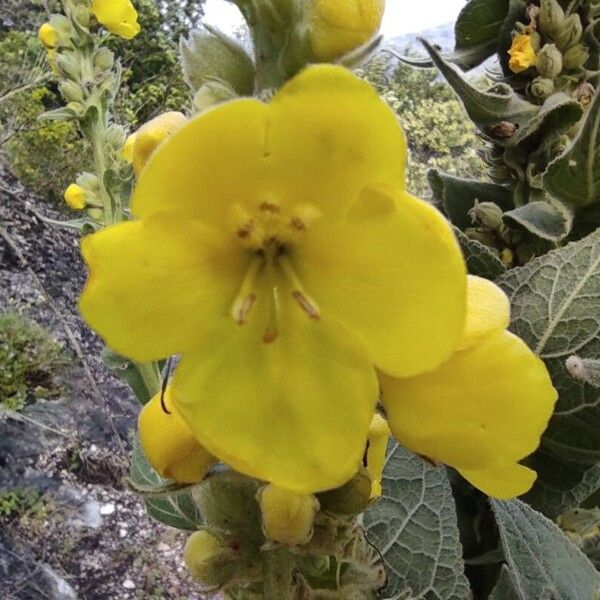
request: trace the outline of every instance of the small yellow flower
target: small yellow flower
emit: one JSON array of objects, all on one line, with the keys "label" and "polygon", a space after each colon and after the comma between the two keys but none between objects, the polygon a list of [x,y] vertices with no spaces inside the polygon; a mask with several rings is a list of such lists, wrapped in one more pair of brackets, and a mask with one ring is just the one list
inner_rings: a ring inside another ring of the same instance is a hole
[{"label": "small yellow flower", "polygon": [[376,498],[381,496],[382,490],[381,482],[383,471],[387,447],[391,432],[386,420],[380,414],[376,413],[373,418],[369,431],[368,440],[368,446],[366,456],[366,467],[372,482],[371,498]]},{"label": "small yellow flower", "polygon": [[49,23],[44,23],[39,29],[38,35],[41,42],[46,49],[50,50],[55,48],[57,44],[59,39],[59,35],[55,28]]},{"label": "small yellow flower", "polygon": [[379,391],[375,367],[396,377],[408,377],[432,370],[451,356],[465,327],[466,267],[450,226],[436,209],[405,191],[406,141],[395,115],[370,86],[342,67],[318,65],[308,68],[282,87],[268,105],[255,99],[239,99],[209,109],[189,121],[159,147],[139,176],[130,208],[136,219],[85,237],[81,248],[91,274],[79,305],[83,315],[115,351],[140,363],[182,353],[171,391],[174,406],[204,447],[236,470],[295,492],[308,494],[342,486],[359,471]]},{"label": "small yellow flower", "polygon": [[176,411],[171,401],[170,394],[170,388],[167,388],[164,398],[164,408],[160,393],[156,395],[145,405],[140,413],[138,421],[138,429],[140,441],[146,457],[155,470],[163,477],[174,480],[180,483],[196,483],[202,481],[211,467],[216,463],[216,459],[201,446],[189,428]]},{"label": "small yellow flower", "polygon": [[186,123],[187,119],[182,113],[173,111],[159,115],[143,125],[136,133],[129,137],[125,145],[129,143],[131,151],[131,159],[136,175],[139,176],[142,170],[154,152],[162,142],[172,135]]},{"label": "small yellow flower", "polygon": [[381,24],[385,6],[385,0],[308,0],[307,4],[308,18],[310,26],[310,41],[313,52],[318,61],[327,62],[335,59],[366,43],[377,31]]},{"label": "small yellow flower", "polygon": [[552,414],[557,395],[544,364],[519,338],[507,331],[510,307],[508,299],[498,287],[484,279],[469,276],[467,322],[459,349],[450,360],[431,372],[408,378],[395,378],[381,374],[382,397],[392,433],[403,445],[417,453],[452,466],[476,487],[495,498],[511,498],[527,492],[535,482],[536,472],[517,463],[535,450]]},{"label": "small yellow flower", "polygon": [[128,40],[134,38],[141,30],[139,23],[137,22],[138,14],[130,0],[92,0],[91,11],[98,21],[112,33]]},{"label": "small yellow flower", "polygon": [[87,204],[86,199],[86,193],[84,189],[80,186],[73,183],[68,186],[64,194],[65,201],[69,207],[75,210],[81,210],[85,208]]},{"label": "small yellow flower", "polygon": [[533,66],[536,64],[537,56],[533,46],[530,34],[519,34],[514,37],[511,48],[507,51],[510,57],[509,64],[509,68],[515,73],[519,73]]},{"label": "small yellow flower", "polygon": [[314,520],[320,505],[314,495],[299,494],[282,489],[272,485],[268,485],[260,490],[258,497],[262,515],[264,533],[269,540],[289,545],[302,545],[308,543],[312,537]]}]

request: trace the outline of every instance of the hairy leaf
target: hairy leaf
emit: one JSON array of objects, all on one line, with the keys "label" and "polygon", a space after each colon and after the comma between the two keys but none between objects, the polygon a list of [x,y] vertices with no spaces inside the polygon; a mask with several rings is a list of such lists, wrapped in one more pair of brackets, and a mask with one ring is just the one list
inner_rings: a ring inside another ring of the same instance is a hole
[{"label": "hairy leaf", "polygon": [[459,242],[470,274],[493,280],[506,272],[506,267],[494,252],[488,247],[476,240],[470,238],[459,230],[455,228],[454,232]]},{"label": "hairy leaf", "polygon": [[520,600],[519,596],[516,591],[514,578],[513,578],[509,568],[505,565],[503,565],[496,585],[487,600]]},{"label": "hairy leaf", "polygon": [[570,232],[572,221],[566,213],[562,212],[556,207],[549,203],[544,201],[534,201],[519,207],[504,214],[504,220],[511,226],[517,225],[524,228],[538,237],[553,242],[557,242],[564,238]]},{"label": "hairy leaf", "polygon": [[580,550],[570,542],[556,525],[527,505],[517,500],[507,502],[491,500],[491,504],[497,520],[500,536],[507,563],[514,581],[515,597],[521,600],[591,600],[600,588],[600,575]]},{"label": "hairy leaf", "polygon": [[381,552],[387,568],[388,582],[385,594],[389,597],[411,590],[412,596],[429,600],[458,600],[471,598],[471,591],[465,575],[455,507],[450,485],[445,471],[442,467],[435,468],[391,440],[388,449],[383,479],[383,494],[380,500],[365,512],[364,523],[368,538]]}]

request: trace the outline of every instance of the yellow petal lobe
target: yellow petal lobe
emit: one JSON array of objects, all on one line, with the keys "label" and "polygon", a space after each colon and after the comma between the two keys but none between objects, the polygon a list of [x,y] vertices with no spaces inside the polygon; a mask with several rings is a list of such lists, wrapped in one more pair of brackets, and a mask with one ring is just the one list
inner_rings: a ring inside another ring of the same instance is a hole
[{"label": "yellow petal lobe", "polygon": [[137,12],[130,0],[92,0],[91,7],[91,11],[98,21],[112,33],[128,40],[134,38],[141,30],[140,26],[137,20],[138,17]]},{"label": "yellow petal lobe", "polygon": [[382,490],[381,480],[384,466],[387,447],[391,432],[386,420],[377,412],[374,416],[370,426],[368,438],[368,445],[366,457],[366,467],[372,482],[371,498],[376,498],[381,496]]},{"label": "yellow petal lobe", "polygon": [[460,474],[474,486],[486,494],[495,498],[508,500],[514,498],[523,494],[530,490],[537,477],[536,472],[522,465],[515,463],[510,463],[505,465],[499,465],[483,470],[475,470],[459,469]]}]

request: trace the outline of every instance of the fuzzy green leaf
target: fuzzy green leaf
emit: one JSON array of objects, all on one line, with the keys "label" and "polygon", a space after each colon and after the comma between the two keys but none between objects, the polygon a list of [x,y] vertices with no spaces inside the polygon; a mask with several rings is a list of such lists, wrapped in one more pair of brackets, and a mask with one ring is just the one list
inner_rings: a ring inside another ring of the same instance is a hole
[{"label": "fuzzy green leaf", "polygon": [[506,565],[503,565],[496,585],[487,600],[520,600],[515,588],[515,583],[510,571]]},{"label": "fuzzy green leaf", "polygon": [[572,377],[565,364],[568,357],[575,354],[583,358],[600,358],[600,230],[582,240],[551,252],[520,268],[512,269],[498,280],[499,285],[506,291],[511,301],[512,313],[511,330],[523,339],[545,361],[559,394],[559,400],[549,426],[542,439],[542,446],[546,451],[563,460],[591,464],[600,462],[600,390]]},{"label": "fuzzy green leaf", "polygon": [[508,0],[470,0],[461,11],[456,22],[455,29],[456,46],[451,60],[463,69],[468,70],[478,65],[495,53],[497,45],[497,39],[507,14],[509,4]]},{"label": "fuzzy green leaf", "polygon": [[568,218],[568,214],[562,212],[556,207],[547,202],[541,201],[535,201],[508,212],[504,214],[504,219],[507,224],[514,227],[515,225],[520,226],[540,238],[553,242],[557,242],[564,238],[570,231],[573,220]]},{"label": "fuzzy green leaf", "polygon": [[386,597],[393,597],[411,590],[412,596],[428,600],[465,600],[471,598],[471,591],[465,575],[455,507],[450,485],[444,468],[431,466],[424,460],[391,441],[389,445],[383,479],[383,496],[364,514],[364,524],[368,538],[380,551],[385,561],[388,578],[388,583],[385,591]]},{"label": "fuzzy green leaf", "polygon": [[496,126],[505,121],[519,127],[525,126],[539,111],[538,107],[521,98],[506,84],[495,85],[492,91],[483,91],[470,84],[458,68],[451,64],[430,44],[424,40],[421,40],[435,65],[461,100],[471,120],[485,133],[489,133],[489,128]]},{"label": "fuzzy green leaf", "polygon": [[579,463],[569,463],[543,451],[539,451],[526,460],[526,465],[538,472],[538,477],[531,491],[526,494],[522,499],[549,518],[555,518],[567,510],[578,506],[593,493],[600,489],[600,465],[591,466]]},{"label": "fuzzy green leaf", "polygon": [[600,588],[600,575],[579,549],[569,541],[555,524],[527,505],[517,500],[507,502],[491,500],[491,504],[497,520],[501,540],[507,563],[514,581],[515,597],[520,600],[539,600],[552,598],[563,600],[591,600]]},{"label": "fuzzy green leaf", "polygon": [[599,134],[600,122],[600,94],[596,94],[594,99],[588,110],[583,126],[569,148],[549,165],[544,177],[545,188],[555,197],[572,206],[580,207],[600,202],[600,138]]},{"label": "fuzzy green leaf", "polygon": [[490,247],[488,247],[476,240],[472,239],[457,229],[454,232],[460,244],[470,274],[493,280],[507,271],[506,267]]},{"label": "fuzzy green leaf", "polygon": [[148,462],[137,439],[134,444],[130,470],[130,478],[133,486],[147,490],[152,489],[164,491],[156,496],[149,495],[144,498],[147,506],[148,514],[157,520],[174,528],[193,531],[199,528],[203,522],[202,518],[193,500],[190,487],[180,491],[169,493],[163,493],[172,482],[161,477],[157,474]]}]

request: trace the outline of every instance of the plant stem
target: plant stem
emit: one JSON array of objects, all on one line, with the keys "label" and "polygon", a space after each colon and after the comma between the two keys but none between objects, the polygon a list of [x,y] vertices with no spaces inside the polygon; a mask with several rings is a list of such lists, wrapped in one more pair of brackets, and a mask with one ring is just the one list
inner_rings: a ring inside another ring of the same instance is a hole
[{"label": "plant stem", "polygon": [[287,549],[282,547],[265,553],[265,559],[263,564],[264,590],[264,596],[265,600],[289,600],[292,596],[292,570],[295,562],[293,556]]}]

